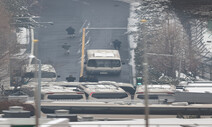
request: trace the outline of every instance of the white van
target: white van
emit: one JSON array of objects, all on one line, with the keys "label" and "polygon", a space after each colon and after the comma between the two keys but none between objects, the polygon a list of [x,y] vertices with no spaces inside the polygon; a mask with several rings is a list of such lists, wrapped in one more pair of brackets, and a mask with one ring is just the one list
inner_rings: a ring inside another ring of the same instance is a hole
[{"label": "white van", "polygon": [[101,83],[97,82],[99,83],[94,83],[82,84],[80,85],[80,89],[84,90],[86,96],[88,100],[101,100],[99,101],[104,100],[104,101],[107,100],[131,100],[131,98],[130,94],[126,92],[121,88],[113,84],[107,83]]},{"label": "white van", "polygon": [[50,83],[47,85],[45,85],[41,87],[41,99],[44,100],[49,100],[66,101],[85,101],[86,99],[86,97],[84,91],[81,91],[79,88],[75,87],[66,87],[54,85]]},{"label": "white van", "polygon": [[97,83],[102,84],[113,84],[121,88],[126,92],[130,94],[133,100],[133,98],[135,93],[135,89],[133,85],[129,83],[125,83],[110,81],[100,81]]},{"label": "white van", "polygon": [[121,70],[121,66],[122,66],[120,55],[118,50],[87,50],[86,65],[85,64],[86,73],[91,74],[120,74]]},{"label": "white van", "polygon": [[[166,103],[170,103],[175,101],[174,96],[175,90],[175,86],[173,85],[166,84],[156,85],[148,84],[148,92],[149,100],[149,104],[155,104]],[[137,85],[136,91],[134,96],[134,100],[141,100],[144,104],[145,94],[145,86],[143,85],[139,85],[138,87]]]},{"label": "white van", "polygon": [[[48,82],[52,82],[56,81],[57,77],[57,75],[55,69],[52,65],[48,64],[42,64],[41,69],[41,75],[42,81]],[[36,77],[35,75],[38,71],[39,67],[38,64],[32,64],[28,65],[23,65],[22,68],[22,73],[24,74],[22,74],[26,81],[27,80],[32,81],[36,81],[35,77]]]}]

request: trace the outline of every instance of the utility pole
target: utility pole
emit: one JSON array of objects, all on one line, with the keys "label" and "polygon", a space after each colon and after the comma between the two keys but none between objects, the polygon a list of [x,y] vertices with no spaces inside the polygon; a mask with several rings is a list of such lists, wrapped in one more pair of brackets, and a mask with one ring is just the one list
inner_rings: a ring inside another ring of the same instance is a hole
[{"label": "utility pole", "polygon": [[[148,98],[149,100],[148,91],[148,65],[147,50],[147,43],[146,39],[145,39],[146,34],[145,32],[143,39],[143,43],[142,41],[143,45],[144,49],[143,48],[144,54],[144,60],[143,65],[144,69],[143,76],[143,83],[145,87],[145,92],[144,90],[145,96],[145,126],[148,127],[149,127],[149,113]],[[143,31],[146,32],[145,29],[146,31],[146,22],[148,22],[144,19],[140,21],[143,23],[144,27],[143,26]]]}]

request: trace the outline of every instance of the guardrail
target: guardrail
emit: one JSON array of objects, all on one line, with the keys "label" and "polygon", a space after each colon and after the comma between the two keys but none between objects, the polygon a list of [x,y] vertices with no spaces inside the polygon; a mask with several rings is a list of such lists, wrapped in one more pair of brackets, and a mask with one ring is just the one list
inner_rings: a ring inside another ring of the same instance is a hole
[{"label": "guardrail", "polygon": [[64,99],[60,99],[58,100],[40,100],[43,102],[98,102],[109,103],[113,102],[114,103],[125,104],[129,104],[129,103],[131,104],[142,103],[141,99],[140,101],[138,100],[123,100],[119,99],[121,100],[117,99],[109,100],[110,99],[104,100],[99,99],[93,100],[72,100]]},{"label": "guardrail", "polygon": [[[145,124],[103,124],[87,123],[86,121],[86,125],[84,124],[78,123],[74,124],[76,123],[72,123],[71,122],[70,127],[145,127]],[[201,126],[207,127],[208,125],[208,127],[212,125],[212,124],[149,124],[149,127],[196,127],[198,126],[203,127]]]},{"label": "guardrail", "polygon": [[[98,124],[85,122],[86,124],[87,125],[77,122],[69,124],[69,127],[145,127],[145,124]],[[212,126],[212,124],[149,124],[149,127],[208,127]],[[50,127],[55,127],[55,125],[53,124],[42,124],[41,127],[47,126]],[[68,125],[66,124],[62,124],[58,125],[58,127],[64,127]],[[0,126],[10,126],[10,124],[0,124]]]}]

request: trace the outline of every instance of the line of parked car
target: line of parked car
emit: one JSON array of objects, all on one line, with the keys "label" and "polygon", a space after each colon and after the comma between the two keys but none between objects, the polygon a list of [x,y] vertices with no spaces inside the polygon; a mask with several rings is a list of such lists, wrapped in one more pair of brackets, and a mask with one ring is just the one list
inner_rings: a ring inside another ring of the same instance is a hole
[{"label": "line of parked car", "polygon": [[[42,84],[41,92],[41,96],[43,100],[70,101],[106,101],[117,100],[136,101],[143,102],[144,100],[144,87],[143,85],[133,86],[132,84],[126,83],[119,83],[111,81],[88,82],[55,82],[57,77],[58,77],[54,68],[52,65],[42,65],[41,71],[42,75]],[[169,103],[174,102],[174,94],[176,90],[175,86],[171,85],[164,84],[160,85],[148,85],[149,97],[149,102],[150,104],[165,103]],[[23,66],[24,74],[25,79],[29,79],[27,84],[23,86],[22,85],[22,90],[29,95],[32,96],[34,95],[32,91],[34,89],[28,89],[37,85],[33,78],[36,71],[37,66],[34,65],[36,64],[30,64],[32,65]]]},{"label": "line of parked car", "polygon": [[[144,86],[138,86],[135,88],[132,84],[126,83],[118,83],[111,81],[101,81],[97,82],[42,82],[41,94],[42,100],[50,101],[115,101],[119,100],[128,101],[132,101],[132,100],[141,102],[141,104],[144,100]],[[172,85],[148,85],[149,95],[149,104],[166,103],[173,102],[174,100],[174,95],[175,87]],[[31,87],[35,86],[38,84],[35,82],[31,82],[26,85],[22,86],[22,90],[26,92],[27,93],[27,89],[28,91],[30,86]]]}]

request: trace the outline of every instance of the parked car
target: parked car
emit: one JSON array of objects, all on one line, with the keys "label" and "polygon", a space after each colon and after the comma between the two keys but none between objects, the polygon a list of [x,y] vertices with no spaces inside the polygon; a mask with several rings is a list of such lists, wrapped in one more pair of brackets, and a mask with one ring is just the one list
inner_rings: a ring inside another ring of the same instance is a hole
[{"label": "parked car", "polygon": [[84,90],[85,93],[88,100],[131,100],[131,97],[129,93],[124,91],[123,89],[118,86],[115,85],[111,83],[90,83],[86,84],[81,84],[79,87]]},{"label": "parked car", "polygon": [[128,92],[131,96],[133,100],[133,98],[135,93],[135,89],[133,85],[129,83],[122,83],[110,81],[99,81],[99,83],[108,83],[113,84],[120,87],[121,88],[126,92]]},{"label": "parked car", "polygon": [[[174,98],[175,89],[176,89],[174,85],[164,84],[156,85],[148,84],[148,92],[149,100],[149,104],[154,104],[165,103],[169,103],[174,102],[175,99]],[[136,91],[134,96],[134,100],[141,100],[144,104],[145,94],[145,86],[143,85],[139,85],[138,87],[137,85]]]},{"label": "parked car", "polygon": [[76,87],[66,87],[54,85],[52,85],[48,84],[50,85],[45,85],[41,87],[41,98],[44,100],[49,100],[66,101],[85,101],[86,99],[84,91],[82,91]]},{"label": "parked car", "polygon": [[[39,68],[38,64],[31,64],[29,65],[23,65],[22,68],[22,77],[23,77],[25,82],[36,81],[37,81],[36,74],[38,74],[38,66]],[[58,77],[54,67],[52,65],[48,64],[42,64],[41,69],[41,80],[47,82],[52,82],[56,81],[57,77]]]}]

